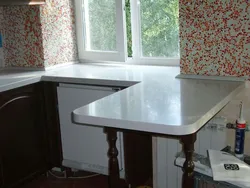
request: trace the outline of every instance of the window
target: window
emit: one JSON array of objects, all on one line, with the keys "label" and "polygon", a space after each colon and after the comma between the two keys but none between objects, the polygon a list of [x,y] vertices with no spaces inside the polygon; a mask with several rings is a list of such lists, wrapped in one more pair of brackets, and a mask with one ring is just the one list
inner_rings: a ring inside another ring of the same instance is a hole
[{"label": "window", "polygon": [[179,13],[178,0],[75,0],[76,12],[77,35],[78,41],[79,55],[80,61],[110,61],[131,63],[152,64],[177,65],[179,62],[179,22]]}]

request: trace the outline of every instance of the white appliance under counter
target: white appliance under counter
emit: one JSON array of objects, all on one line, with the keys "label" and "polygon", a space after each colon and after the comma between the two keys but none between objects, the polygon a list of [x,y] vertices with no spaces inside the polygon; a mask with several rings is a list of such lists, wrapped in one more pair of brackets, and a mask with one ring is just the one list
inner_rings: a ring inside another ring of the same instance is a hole
[{"label": "white appliance under counter", "polygon": [[[72,123],[71,114],[73,110],[77,108],[90,103],[99,99],[115,93],[119,88],[104,87],[83,85],[69,84],[60,84],[57,88],[58,97],[59,113],[61,133],[63,156],[63,166],[76,169],[99,173],[107,175],[108,173],[108,155],[107,157],[108,144],[106,140],[106,135],[104,131],[103,127],[87,126],[80,126],[76,124]],[[125,173],[124,170],[124,163],[123,140],[123,136],[121,132],[118,135],[117,147],[119,152],[119,158],[120,176],[124,178]],[[88,109],[94,112],[95,108],[91,108],[93,109]]]}]

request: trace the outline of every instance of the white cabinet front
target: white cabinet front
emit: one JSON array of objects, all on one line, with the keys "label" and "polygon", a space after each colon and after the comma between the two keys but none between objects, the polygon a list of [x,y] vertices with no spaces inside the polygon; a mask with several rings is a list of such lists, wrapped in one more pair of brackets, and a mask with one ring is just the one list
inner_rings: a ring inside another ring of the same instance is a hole
[{"label": "white cabinet front", "polygon": [[[104,97],[114,93],[115,91],[111,88],[88,86],[77,85],[61,84],[57,89],[58,97],[59,113],[61,133],[62,144],[63,154],[63,165],[67,167],[89,171],[108,175],[108,159],[107,155],[108,147],[107,138],[103,128],[94,126],[73,124],[71,115],[73,110],[97,100]],[[124,163],[123,144],[122,133],[118,133],[117,147],[119,152],[119,165],[121,172],[121,177],[124,177]],[[93,109],[88,110],[95,110],[93,106]]]}]

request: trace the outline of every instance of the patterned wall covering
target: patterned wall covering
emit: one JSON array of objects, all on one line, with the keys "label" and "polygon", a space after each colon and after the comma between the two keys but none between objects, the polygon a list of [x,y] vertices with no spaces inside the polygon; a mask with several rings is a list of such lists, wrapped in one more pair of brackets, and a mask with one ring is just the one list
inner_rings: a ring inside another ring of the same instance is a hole
[{"label": "patterned wall covering", "polygon": [[42,36],[40,18],[39,19],[40,11],[39,6],[12,6],[8,7],[4,7],[3,11],[4,17],[3,29],[4,31],[4,46],[5,62],[5,66],[31,67],[40,67],[38,68],[44,67],[43,61],[44,63],[42,40]]},{"label": "patterned wall covering", "polygon": [[2,32],[3,20],[3,7],[0,7],[0,32]]},{"label": "patterned wall covering", "polygon": [[45,5],[41,6],[14,6],[4,7],[3,13],[5,18],[3,23],[4,29],[5,41],[4,45],[5,51],[5,66],[26,67],[32,67],[41,68],[71,61],[77,60],[77,53],[75,29],[73,15],[73,0],[47,0]]},{"label": "patterned wall covering", "polygon": [[4,65],[4,55],[2,45],[3,39],[2,34],[3,30],[2,32],[3,20],[4,20],[3,15],[3,7],[0,7],[0,33],[1,35],[0,44],[1,42],[0,47],[0,67],[1,69]]},{"label": "patterned wall covering", "polygon": [[73,0],[47,0],[45,5],[40,8],[41,14],[41,20],[43,39],[45,66],[50,66],[61,63],[72,61],[76,61],[78,57],[77,56],[76,36],[75,29],[75,22],[73,8]]},{"label": "patterned wall covering", "polygon": [[216,75],[231,76],[237,76],[250,75],[250,0],[191,0],[180,0],[180,30],[181,52],[181,73],[186,74]]}]

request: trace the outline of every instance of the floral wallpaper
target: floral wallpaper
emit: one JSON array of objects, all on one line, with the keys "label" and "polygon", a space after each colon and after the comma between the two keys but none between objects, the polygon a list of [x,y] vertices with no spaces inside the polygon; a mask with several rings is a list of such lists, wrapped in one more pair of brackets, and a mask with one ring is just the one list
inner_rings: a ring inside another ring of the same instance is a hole
[{"label": "floral wallpaper", "polygon": [[75,30],[75,23],[73,7],[73,0],[47,0],[45,5],[41,6],[40,11],[40,15],[42,31],[42,35],[44,51],[45,67],[50,66],[71,61],[76,61],[77,59],[76,33]]},{"label": "floral wallpaper", "polygon": [[77,60],[77,53],[75,28],[73,15],[73,0],[47,0],[45,5],[39,6],[9,6],[3,7],[4,21],[3,26],[5,42],[4,41],[5,61],[5,66],[41,68]]},{"label": "floral wallpaper", "polygon": [[[180,18],[181,73],[186,74],[216,75],[231,76],[241,76],[250,74],[250,0],[230,0],[226,1],[222,0],[179,0],[180,4]],[[0,27],[3,31],[4,39],[5,62],[6,66],[35,67],[46,67],[66,62],[77,60],[77,49],[76,42],[75,25],[73,0],[47,0],[45,5],[39,6],[18,6],[0,7],[0,15],[2,10],[4,18]]]},{"label": "floral wallpaper", "polygon": [[181,52],[181,73],[186,74],[214,75],[231,76],[237,76],[250,75],[250,0],[227,0],[229,1],[221,0],[180,0],[180,30]]},{"label": "floral wallpaper", "polygon": [[3,9],[4,8],[0,7],[0,67],[1,69],[4,65],[4,55],[2,46],[3,42],[2,31],[3,33],[2,27],[3,29],[3,19],[4,21],[3,16]]},{"label": "floral wallpaper", "polygon": [[0,7],[0,32],[2,32],[3,20],[3,7]]},{"label": "floral wallpaper", "polygon": [[40,20],[38,15],[40,14],[39,6],[13,6],[7,7],[7,6],[3,8],[4,21],[3,22],[4,49],[5,59],[5,66],[33,67],[43,67],[44,58],[43,55],[42,37],[41,26]]}]

